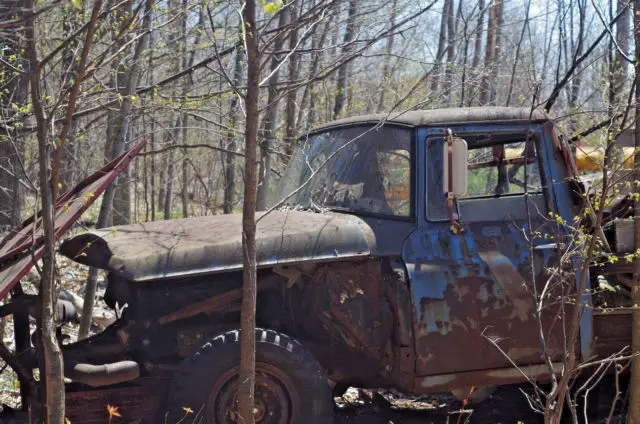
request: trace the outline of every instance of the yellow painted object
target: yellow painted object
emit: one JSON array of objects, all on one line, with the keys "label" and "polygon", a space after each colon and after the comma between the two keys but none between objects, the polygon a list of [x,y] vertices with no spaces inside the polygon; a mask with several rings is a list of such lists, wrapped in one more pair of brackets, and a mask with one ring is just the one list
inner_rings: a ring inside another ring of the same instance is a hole
[{"label": "yellow painted object", "polygon": [[408,186],[403,184],[398,184],[385,189],[385,196],[389,204],[391,204],[392,200],[408,200],[410,195]]},{"label": "yellow painted object", "polygon": [[[582,147],[577,149],[576,154],[576,166],[578,170],[582,172],[589,171],[598,171],[602,170],[602,166],[604,153],[604,148],[597,147],[599,148]],[[623,155],[623,159],[622,164],[624,169],[633,169],[633,161],[634,147],[622,147]]]}]

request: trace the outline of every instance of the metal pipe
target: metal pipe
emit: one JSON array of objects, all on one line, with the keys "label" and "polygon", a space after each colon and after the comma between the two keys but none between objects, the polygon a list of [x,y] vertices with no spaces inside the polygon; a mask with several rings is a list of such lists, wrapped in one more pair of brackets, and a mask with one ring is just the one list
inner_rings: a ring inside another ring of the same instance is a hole
[{"label": "metal pipe", "polygon": [[98,365],[94,365],[83,363],[77,363],[67,370],[66,376],[75,382],[83,383],[93,387],[101,387],[133,380],[140,376],[140,367],[138,363],[133,361],[120,361],[120,362]]}]

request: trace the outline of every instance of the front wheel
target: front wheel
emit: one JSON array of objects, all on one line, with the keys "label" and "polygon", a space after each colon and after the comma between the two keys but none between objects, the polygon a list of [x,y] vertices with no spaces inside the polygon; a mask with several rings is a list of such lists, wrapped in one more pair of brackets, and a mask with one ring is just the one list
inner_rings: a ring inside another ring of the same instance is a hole
[{"label": "front wheel", "polygon": [[[283,334],[270,330],[256,329],[256,362],[254,415],[256,424],[293,424],[298,423],[323,424],[332,422],[333,401],[325,372],[311,354],[298,342]],[[169,395],[169,415],[162,418],[167,423],[177,422],[184,418],[183,422],[191,422],[194,415],[208,424],[236,423],[241,421],[237,415],[237,395],[240,354],[240,330],[233,330],[213,338],[183,363],[173,380]]]}]

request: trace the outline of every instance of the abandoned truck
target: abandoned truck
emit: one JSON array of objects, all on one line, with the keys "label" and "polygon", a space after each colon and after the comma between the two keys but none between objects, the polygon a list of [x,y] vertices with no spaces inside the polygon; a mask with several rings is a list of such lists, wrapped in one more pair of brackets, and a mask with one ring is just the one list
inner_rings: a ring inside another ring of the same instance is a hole
[{"label": "abandoned truck", "polygon": [[[333,418],[333,396],[348,387],[391,388],[410,394],[468,390],[472,386],[488,387],[548,377],[543,361],[535,316],[534,287],[542,287],[563,251],[558,232],[563,230],[551,213],[570,223],[584,206],[570,150],[547,115],[522,109],[488,107],[418,111],[343,119],[319,127],[301,138],[275,197],[274,209],[258,213],[257,236],[258,268],[256,395],[255,417],[258,423],[328,423]],[[104,302],[117,311],[117,320],[103,332],[76,343],[64,344],[67,414],[72,423],[104,423],[107,405],[119,406],[120,422],[191,422],[194,416],[207,423],[233,423],[239,356],[239,315],[242,283],[241,216],[236,214],[151,222],[88,232],[65,240],[58,249],[65,257],[108,272]],[[38,255],[38,219],[25,223],[21,240],[2,243],[1,295],[13,294],[0,315],[15,314],[16,351],[2,345],[2,357],[19,374],[24,410],[37,403],[39,390],[32,371],[37,365],[39,342],[29,337],[28,306],[35,301],[17,283]],[[602,315],[587,307],[580,317],[579,351],[582,358],[604,357],[630,343],[630,314],[622,313]],[[67,228],[142,147],[138,145],[58,201],[58,235]],[[563,359],[563,330],[556,307],[543,308],[542,319],[548,352],[560,369]],[[616,247],[616,231],[605,232],[611,246]],[[585,302],[598,304],[587,292]],[[623,274],[630,269],[610,270]]]}]

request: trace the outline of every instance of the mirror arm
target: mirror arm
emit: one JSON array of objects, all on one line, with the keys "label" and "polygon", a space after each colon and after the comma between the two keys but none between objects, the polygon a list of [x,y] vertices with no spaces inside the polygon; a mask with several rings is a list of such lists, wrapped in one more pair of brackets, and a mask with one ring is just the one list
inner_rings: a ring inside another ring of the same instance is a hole
[{"label": "mirror arm", "polygon": [[448,168],[448,185],[449,191],[446,193],[448,201],[448,210],[451,232],[456,235],[460,235],[464,233],[464,229],[461,223],[455,220],[454,215],[454,203],[453,180],[453,138],[451,129],[447,129],[447,146]]}]

